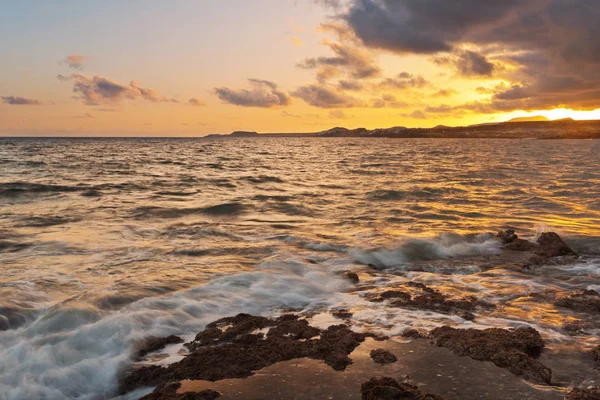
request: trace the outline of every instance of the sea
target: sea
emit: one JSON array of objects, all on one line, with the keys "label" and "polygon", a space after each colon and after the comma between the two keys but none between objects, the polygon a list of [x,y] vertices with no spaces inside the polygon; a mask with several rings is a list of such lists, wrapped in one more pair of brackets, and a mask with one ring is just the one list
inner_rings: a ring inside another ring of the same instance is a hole
[{"label": "sea", "polygon": [[[219,318],[244,313],[273,316],[292,311],[312,316],[316,324],[328,325],[333,310],[351,310],[354,329],[395,336],[409,328],[425,330],[444,325],[475,328],[531,326],[540,331],[549,351],[578,354],[600,344],[600,332],[592,316],[581,316],[553,305],[552,298],[581,289],[600,290],[600,140],[539,140],[331,138],[266,138],[208,139],[0,138],[0,399],[135,399],[142,395],[115,396],[120,373],[131,366],[133,346],[144,338],[179,335],[189,340],[207,324]],[[407,281],[420,282],[454,296],[472,295],[497,307],[479,312],[475,321],[431,311],[403,309],[368,301],[368,296]],[[578,261],[520,268],[495,236],[500,229],[514,229],[520,237],[533,240],[543,232],[557,232],[581,256]],[[182,348],[173,346],[154,362],[165,365],[183,358]],[[592,323],[575,338],[562,327],[576,319]],[[341,274],[344,270],[356,272],[361,281],[356,286]]]}]

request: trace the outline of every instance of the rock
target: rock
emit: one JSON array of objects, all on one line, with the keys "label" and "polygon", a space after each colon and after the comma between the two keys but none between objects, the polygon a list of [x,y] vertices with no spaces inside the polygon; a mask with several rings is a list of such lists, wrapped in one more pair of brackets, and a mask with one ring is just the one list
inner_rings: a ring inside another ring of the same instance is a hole
[{"label": "rock", "polygon": [[553,303],[557,306],[567,308],[581,312],[600,312],[600,293],[594,290],[584,290],[571,293],[565,296],[560,297]]},{"label": "rock", "polygon": [[381,377],[379,378],[372,378],[361,385],[361,396],[362,400],[444,400],[443,397],[433,394],[424,394],[418,390],[418,387],[407,383],[398,383],[395,379],[388,377]]},{"label": "rock", "polygon": [[600,368],[600,346],[598,346],[592,351],[592,355],[594,360],[599,368]]},{"label": "rock", "polygon": [[183,339],[174,335],[170,335],[172,336],[162,338],[152,337],[146,339],[136,345],[136,350],[134,358],[138,359],[143,357],[150,353],[160,350],[171,344],[177,344],[185,342]]},{"label": "rock", "polygon": [[495,236],[498,238],[502,241],[502,243],[506,245],[507,244],[511,243],[518,239],[518,237],[515,232],[514,230],[507,230],[505,231],[501,231]]},{"label": "rock", "polygon": [[344,277],[350,281],[355,284],[358,284],[360,281],[359,276],[355,273],[351,271],[347,270],[348,271],[340,271],[336,273],[336,274]]},{"label": "rock", "polygon": [[375,363],[383,365],[384,364],[388,364],[397,362],[397,357],[393,354],[390,352],[384,349],[375,349],[370,352],[371,357]]},{"label": "rock", "polygon": [[507,250],[523,252],[535,251],[538,250],[539,246],[538,244],[530,242],[530,241],[522,239],[519,238],[505,245],[504,248]]},{"label": "rock", "polygon": [[220,393],[210,389],[205,390],[198,392],[188,392],[180,394],[176,393],[181,386],[182,383],[174,382],[166,385],[155,392],[141,398],[140,400],[214,400],[222,396]]},{"label": "rock", "polygon": [[424,339],[428,337],[428,335],[415,329],[407,329],[402,333],[402,337],[412,339]]},{"label": "rock", "polygon": [[339,311],[332,312],[332,315],[337,318],[345,320],[351,319],[353,315],[352,313],[346,310],[337,310]]},{"label": "rock", "polygon": [[532,328],[518,328],[514,330],[507,330],[496,328],[483,330],[469,329],[457,329],[445,326],[430,331],[430,336],[437,346],[448,348],[454,353],[460,356],[465,356],[482,361],[490,361],[502,368],[506,368],[514,374],[536,383],[550,384],[552,371],[535,359],[539,356],[544,346],[544,342],[538,332]]},{"label": "rock", "polygon": [[567,394],[564,400],[600,400],[600,388],[593,388],[589,389],[574,389]]},{"label": "rock", "polygon": [[577,253],[574,251],[561,239],[559,235],[553,232],[541,233],[541,235],[537,241],[539,247],[536,251],[537,255],[548,258],[564,256],[577,256]]},{"label": "rock", "polygon": [[401,291],[387,291],[382,293],[379,297],[385,300],[390,299],[402,299],[407,300],[411,299],[411,295],[409,293]]},{"label": "rock", "polygon": [[[124,394],[143,386],[158,386],[157,393],[170,382],[185,380],[204,380],[213,381],[234,378],[244,378],[250,376],[253,372],[278,362],[301,358],[309,358],[322,360],[335,370],[342,371],[353,361],[347,356],[368,337],[376,337],[371,334],[355,333],[346,325],[332,326],[325,330],[317,329],[295,315],[285,315],[276,319],[241,314],[231,318],[224,318],[208,325],[206,330],[198,334],[193,342],[186,344],[191,353],[180,361],[166,367],[148,366],[126,372],[120,382],[120,392]],[[270,328],[267,333],[257,332],[266,328]]]}]

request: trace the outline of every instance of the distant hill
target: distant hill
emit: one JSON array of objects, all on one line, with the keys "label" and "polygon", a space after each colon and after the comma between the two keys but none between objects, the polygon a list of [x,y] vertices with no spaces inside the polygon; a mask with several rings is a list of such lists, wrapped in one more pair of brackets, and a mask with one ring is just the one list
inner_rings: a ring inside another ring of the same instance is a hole
[{"label": "distant hill", "polygon": [[257,132],[243,131],[236,131],[232,133],[229,135],[232,137],[255,137],[259,135]]},{"label": "distant hill", "polygon": [[532,116],[530,117],[522,117],[514,118],[506,122],[512,123],[510,122],[546,122],[551,120],[546,117],[542,116]]},{"label": "distant hill", "polygon": [[451,127],[444,125],[443,125],[438,125],[432,128],[433,129],[447,129]]},{"label": "distant hill", "polygon": [[572,122],[576,121],[572,118],[565,118],[561,119],[553,120],[553,122]]}]

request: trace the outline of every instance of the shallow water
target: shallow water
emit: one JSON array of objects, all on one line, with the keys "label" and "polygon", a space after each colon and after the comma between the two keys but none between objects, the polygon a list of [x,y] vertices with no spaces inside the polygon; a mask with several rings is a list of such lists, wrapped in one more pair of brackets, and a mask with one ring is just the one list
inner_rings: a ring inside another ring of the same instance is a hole
[{"label": "shallow water", "polygon": [[[0,399],[110,399],[119,369],[127,365],[132,342],[151,335],[177,334],[191,337],[208,322],[240,312],[270,315],[289,309],[321,312],[345,307],[354,311],[355,328],[398,334],[408,327],[428,328],[447,323],[475,327],[532,325],[541,331],[551,351],[567,348],[580,352],[599,342],[600,332],[592,329],[573,339],[560,328],[568,320],[594,318],[556,309],[548,299],[555,294],[582,288],[598,289],[600,270],[600,141],[317,139],[268,138],[249,140],[74,139],[0,139],[0,372]],[[455,316],[394,308],[366,301],[364,296],[412,280],[458,295],[472,294],[499,305],[498,310],[480,315],[474,324]],[[512,226],[522,237],[533,238],[543,230],[556,231],[583,256],[579,264],[536,267],[529,271],[518,271],[491,233]],[[362,278],[356,289],[334,272],[355,269]]]}]

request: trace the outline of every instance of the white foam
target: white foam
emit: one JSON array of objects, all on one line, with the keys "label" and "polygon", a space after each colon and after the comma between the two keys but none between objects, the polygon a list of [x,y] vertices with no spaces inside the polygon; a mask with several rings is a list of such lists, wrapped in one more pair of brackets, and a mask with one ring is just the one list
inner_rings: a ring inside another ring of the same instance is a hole
[{"label": "white foam", "polygon": [[270,262],[253,272],[220,278],[194,289],[168,296],[143,299],[117,312],[102,315],[99,310],[88,308],[58,307],[32,323],[21,328],[0,333],[0,400],[40,399],[57,400],[69,399],[90,400],[109,397],[115,390],[119,371],[128,364],[132,343],[145,337],[198,332],[208,323],[222,317],[244,312],[259,315],[283,308],[300,308],[328,304],[328,298],[348,285],[345,280],[314,267],[292,262]]}]

